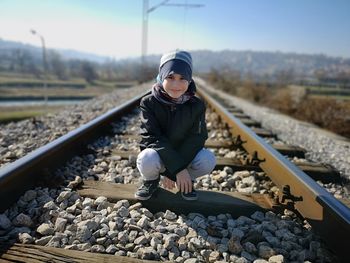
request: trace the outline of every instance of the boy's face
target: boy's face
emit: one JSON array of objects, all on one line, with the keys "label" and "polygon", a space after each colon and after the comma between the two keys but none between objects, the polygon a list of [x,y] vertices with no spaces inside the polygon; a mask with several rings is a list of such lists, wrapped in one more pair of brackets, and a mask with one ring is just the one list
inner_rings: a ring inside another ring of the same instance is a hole
[{"label": "boy's face", "polygon": [[167,93],[171,97],[176,99],[180,97],[187,91],[189,84],[190,83],[186,80],[179,74],[174,73],[167,76],[164,80],[162,84],[164,89]]}]

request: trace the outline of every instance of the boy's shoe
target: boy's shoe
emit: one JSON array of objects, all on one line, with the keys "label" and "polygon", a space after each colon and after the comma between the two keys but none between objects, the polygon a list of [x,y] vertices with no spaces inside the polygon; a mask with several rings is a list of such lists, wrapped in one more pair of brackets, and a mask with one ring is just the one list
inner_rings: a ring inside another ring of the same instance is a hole
[{"label": "boy's shoe", "polygon": [[136,192],[135,194],[135,198],[136,198],[139,200],[146,200],[150,199],[153,194],[157,191],[159,183],[159,177],[158,179],[149,181],[143,181],[143,182]]},{"label": "boy's shoe", "polygon": [[198,199],[198,195],[194,188],[192,186],[192,191],[186,194],[183,192],[181,192],[181,195],[183,199],[190,201],[194,201]]}]

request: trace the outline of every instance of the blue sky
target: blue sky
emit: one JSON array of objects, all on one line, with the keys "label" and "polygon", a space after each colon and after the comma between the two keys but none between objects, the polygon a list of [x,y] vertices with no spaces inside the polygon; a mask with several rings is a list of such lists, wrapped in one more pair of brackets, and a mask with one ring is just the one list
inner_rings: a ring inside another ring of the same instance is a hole
[{"label": "blue sky", "polygon": [[[350,58],[350,1],[344,0],[211,0],[170,0],[169,3],[203,4],[201,8],[191,8],[162,6],[149,14],[148,43],[148,54],[159,54],[172,49],[179,48],[190,50],[206,49],[213,50],[233,49],[237,50],[272,51],[291,52],[313,54],[323,54]],[[29,30],[33,28],[45,37],[46,45],[51,48],[62,48],[79,50],[117,58],[141,56],[142,14],[143,0],[16,0],[0,0],[0,38],[7,40],[13,40],[40,46],[39,38],[30,34]],[[155,6],[164,0],[149,0],[149,7]]]}]

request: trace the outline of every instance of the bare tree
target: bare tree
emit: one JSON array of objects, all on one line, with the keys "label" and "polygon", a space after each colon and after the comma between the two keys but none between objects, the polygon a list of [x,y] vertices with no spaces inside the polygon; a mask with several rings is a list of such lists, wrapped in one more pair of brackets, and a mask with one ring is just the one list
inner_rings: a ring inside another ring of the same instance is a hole
[{"label": "bare tree", "polygon": [[57,76],[58,78],[62,80],[66,80],[68,77],[67,67],[63,60],[62,60],[61,56],[58,52],[54,51],[50,51],[49,56],[49,63],[51,67],[53,74]]},{"label": "bare tree", "polygon": [[350,86],[350,72],[344,71],[340,71],[337,75],[336,77],[337,81],[342,88],[349,88]]},{"label": "bare tree", "polygon": [[94,80],[98,79],[98,75],[96,69],[96,67],[91,63],[87,61],[83,61],[81,65],[81,73],[83,77],[87,82],[92,83],[93,83]]}]

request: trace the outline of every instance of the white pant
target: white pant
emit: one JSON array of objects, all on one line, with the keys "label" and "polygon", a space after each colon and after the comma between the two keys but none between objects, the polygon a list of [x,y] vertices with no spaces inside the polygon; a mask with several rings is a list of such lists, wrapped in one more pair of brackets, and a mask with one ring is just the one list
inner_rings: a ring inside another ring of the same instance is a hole
[{"label": "white pant", "polygon": [[[141,175],[143,180],[154,180],[158,178],[160,173],[165,172],[165,167],[159,155],[155,150],[150,148],[147,148],[140,152],[137,158],[137,167]],[[193,180],[198,177],[208,174],[210,174],[215,167],[216,161],[214,154],[210,150],[204,149],[200,150],[190,164],[188,165],[187,169],[192,179]]]}]

